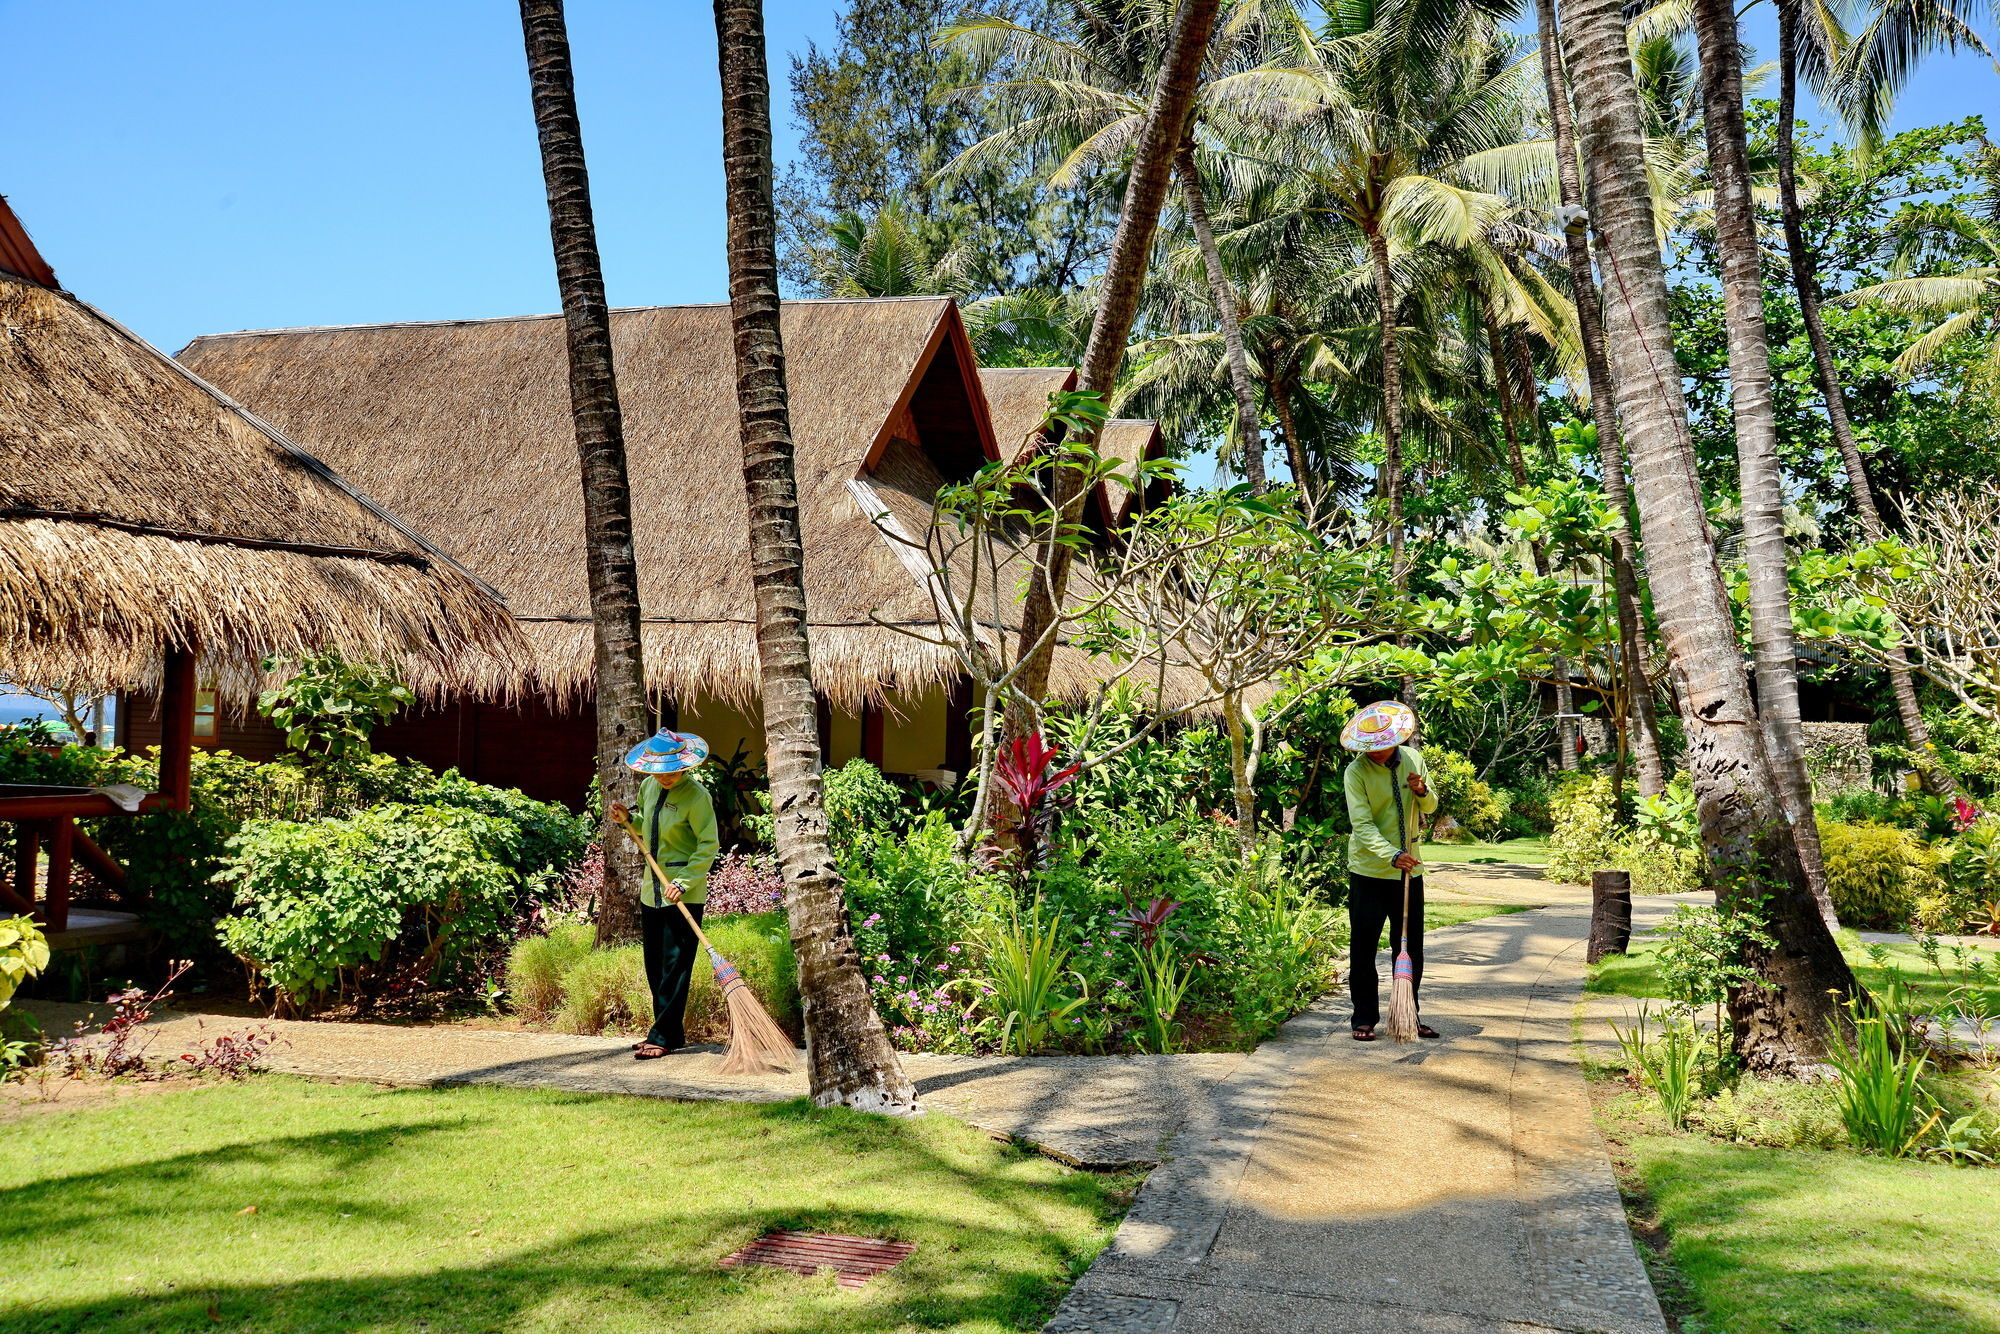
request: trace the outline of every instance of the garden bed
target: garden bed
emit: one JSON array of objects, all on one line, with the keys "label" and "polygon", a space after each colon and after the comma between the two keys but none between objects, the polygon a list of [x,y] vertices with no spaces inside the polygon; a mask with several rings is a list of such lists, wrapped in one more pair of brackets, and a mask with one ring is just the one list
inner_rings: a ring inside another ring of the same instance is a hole
[{"label": "garden bed", "polygon": [[[1133,1178],[1074,1172],[942,1117],[896,1120],[786,1105],[699,1104],[496,1089],[390,1090],[262,1077],[16,1122],[0,1140],[0,1185],[10,1200],[0,1231],[11,1265],[5,1319],[10,1330],[104,1334],[220,1327],[279,1332],[361,1329],[631,1331],[671,1328],[693,1334],[765,1329],[1010,1331],[1040,1328],[1063,1290],[1105,1244],[1130,1197]],[[915,1242],[915,1254],[856,1293],[823,1278],[724,1271],[717,1262],[767,1230],[816,1230]]]}]

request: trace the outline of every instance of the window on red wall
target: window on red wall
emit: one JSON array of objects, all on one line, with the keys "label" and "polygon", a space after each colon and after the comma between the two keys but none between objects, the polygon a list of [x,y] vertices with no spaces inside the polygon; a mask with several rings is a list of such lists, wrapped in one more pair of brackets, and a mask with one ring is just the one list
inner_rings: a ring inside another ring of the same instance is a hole
[{"label": "window on red wall", "polygon": [[219,721],[217,699],[217,692],[213,689],[198,689],[196,693],[193,723],[193,738],[197,744],[214,744],[219,736],[218,725]]}]

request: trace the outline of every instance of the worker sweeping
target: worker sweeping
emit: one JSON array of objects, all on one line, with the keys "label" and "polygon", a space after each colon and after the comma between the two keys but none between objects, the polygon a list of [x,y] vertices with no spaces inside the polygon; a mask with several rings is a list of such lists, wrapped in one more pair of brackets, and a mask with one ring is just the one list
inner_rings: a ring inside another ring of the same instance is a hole
[{"label": "worker sweeping", "polygon": [[1396,1006],[1392,1006],[1392,1036],[1401,1041],[1413,1036],[1436,1038],[1440,1035],[1417,1017],[1416,996],[1422,973],[1423,903],[1422,865],[1414,854],[1422,819],[1436,811],[1439,799],[1429,790],[1427,769],[1420,751],[1407,743],[1417,734],[1417,715],[1407,706],[1393,700],[1366,705],[1349,720],[1340,735],[1343,748],[1358,753],[1345,769],[1343,783],[1349,820],[1349,913],[1351,932],[1350,991],[1353,1005],[1352,1036],[1357,1041],[1374,1041],[1381,1017],[1376,954],[1385,924],[1390,928],[1389,953],[1395,965]]},{"label": "worker sweeping", "polygon": [[[684,1020],[692,974],[699,946],[696,928],[705,906],[708,873],[719,852],[718,826],[710,793],[691,772],[707,758],[710,748],[701,737],[664,728],[626,754],[626,766],[653,780],[642,781],[637,824],[638,837],[649,861],[639,894],[644,967],[652,1000],[653,1020],[646,1039],[633,1047],[639,1061],[662,1058],[685,1044]],[[623,824],[623,807],[614,807],[614,819]]]}]

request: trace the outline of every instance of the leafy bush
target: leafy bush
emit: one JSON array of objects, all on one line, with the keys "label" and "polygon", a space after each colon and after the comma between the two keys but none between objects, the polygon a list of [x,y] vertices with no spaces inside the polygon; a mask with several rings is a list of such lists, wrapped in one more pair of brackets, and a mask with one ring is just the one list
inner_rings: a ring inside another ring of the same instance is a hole
[{"label": "leafy bush", "polygon": [[1424,753],[1431,784],[1439,799],[1437,816],[1440,821],[1448,818],[1472,840],[1488,839],[1499,830],[1507,811],[1491,786],[1478,778],[1473,764],[1457,752],[1442,748],[1427,748]]},{"label": "leafy bush", "polygon": [[1990,816],[1976,820],[1943,852],[1944,872],[1939,884],[1918,895],[1912,917],[1927,933],[1954,933],[1970,929],[1986,905],[2000,900],[2000,819]]},{"label": "leafy bush", "polygon": [[1518,774],[1506,789],[1510,795],[1503,833],[1505,837],[1530,837],[1550,834],[1553,828],[1552,800],[1555,788],[1546,771],[1525,771]]},{"label": "leafy bush", "polygon": [[904,822],[903,793],[867,760],[857,759],[825,774],[823,800],[830,836],[836,848],[844,848],[864,833],[894,831]]},{"label": "leafy bush", "polygon": [[1871,789],[1852,789],[1834,795],[1821,805],[1820,816],[1822,820],[1830,819],[1850,824],[1867,823],[1894,823],[1897,803],[1893,798]]},{"label": "leafy bush", "polygon": [[512,866],[529,886],[541,885],[565,873],[581,861],[591,841],[592,828],[586,819],[559,804],[537,801],[518,791],[476,783],[452,769],[437,777],[433,785],[413,791],[407,799],[443,807],[468,810],[509,822],[516,831]]},{"label": "leafy bush", "polygon": [[[414,693],[390,670],[370,662],[349,662],[336,650],[324,650],[301,659],[289,681],[260,695],[257,709],[285,734],[287,747],[324,763],[367,753],[372,729],[415,700]],[[284,663],[275,659],[264,662],[265,671],[275,671]]]},{"label": "leafy bush", "polygon": [[1549,878],[1566,883],[1589,884],[1592,871],[1615,866],[1620,835],[1614,819],[1609,778],[1602,775],[1574,776],[1557,788],[1550,800],[1553,828],[1549,840]]},{"label": "leafy bush", "polygon": [[905,836],[883,833],[856,839],[842,859],[848,905],[861,952],[877,964],[888,960],[919,961],[932,958],[971,934],[982,906],[993,903],[1001,892],[998,877],[974,869],[956,855],[957,834],[940,811],[930,813]]},{"label": "leafy bush", "polygon": [[478,955],[503,937],[519,886],[520,835],[516,826],[493,817],[450,807],[386,805],[346,818],[313,822],[251,820],[231,841],[216,883],[234,888],[237,912],[217,927],[223,944],[267,978],[287,1001],[310,1004],[335,989],[352,990],[359,1001],[372,1002],[398,970],[419,974],[432,982],[457,980]]},{"label": "leafy bush", "polygon": [[0,1010],[4,1010],[21,984],[38,975],[48,966],[51,951],[39,926],[30,917],[18,916],[0,920]]},{"label": "leafy bush", "polygon": [[767,913],[780,910],[784,907],[784,883],[775,858],[766,854],[724,853],[715,863],[708,878],[706,903],[709,916],[750,913]]},{"label": "leafy bush", "polygon": [[562,1006],[565,992],[564,977],[593,947],[595,928],[589,923],[571,922],[554,925],[546,935],[528,935],[517,942],[510,951],[505,972],[507,990],[515,1012],[533,1021],[550,1020]]},{"label": "leafy bush", "polygon": [[1846,925],[1864,928],[1896,928],[1909,920],[1921,896],[1938,888],[1938,855],[1907,830],[1883,824],[1824,821],[1819,826],[1828,887],[1838,918]]}]

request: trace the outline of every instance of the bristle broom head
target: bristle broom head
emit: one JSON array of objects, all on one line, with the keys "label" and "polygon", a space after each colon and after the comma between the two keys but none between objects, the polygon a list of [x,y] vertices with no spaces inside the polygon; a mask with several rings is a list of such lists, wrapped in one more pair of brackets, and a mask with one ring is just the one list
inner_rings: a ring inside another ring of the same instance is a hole
[{"label": "bristle broom head", "polygon": [[1419,1016],[1415,996],[1413,966],[1407,953],[1399,953],[1394,965],[1394,978],[1388,1022],[1388,1032],[1393,1041],[1400,1044],[1413,1041],[1418,1037]]},{"label": "bristle broom head", "polygon": [[733,966],[711,950],[711,961],[728,1010],[730,1036],[728,1052],[719,1070],[723,1075],[743,1075],[786,1072],[797,1068],[798,1052],[791,1040],[770,1016]]}]

